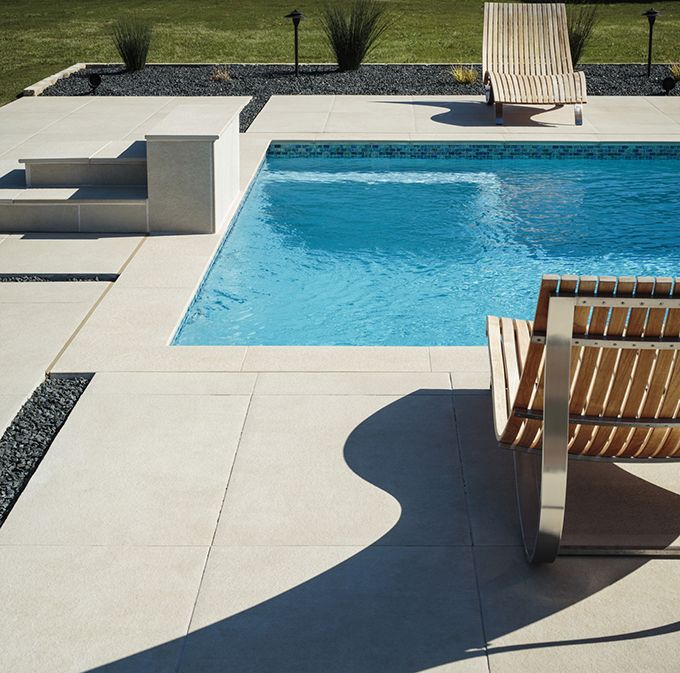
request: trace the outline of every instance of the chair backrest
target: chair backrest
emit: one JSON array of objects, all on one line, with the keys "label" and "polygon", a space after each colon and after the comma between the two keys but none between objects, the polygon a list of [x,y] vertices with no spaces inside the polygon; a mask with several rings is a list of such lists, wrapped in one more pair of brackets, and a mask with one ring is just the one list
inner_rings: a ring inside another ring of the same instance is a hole
[{"label": "chair backrest", "polygon": [[546,75],[563,74],[573,72],[567,25],[566,7],[562,3],[484,3],[483,51],[483,68],[485,72],[498,72],[521,75]]},{"label": "chair backrest", "polygon": [[[542,438],[546,349],[559,347],[560,342],[570,344],[570,373],[564,383],[569,400],[569,453],[585,456],[613,458],[680,458],[680,278],[543,276],[529,348],[523,355],[524,366],[510,417],[501,439],[501,443],[540,449]],[[559,335],[560,320],[568,333]]]}]

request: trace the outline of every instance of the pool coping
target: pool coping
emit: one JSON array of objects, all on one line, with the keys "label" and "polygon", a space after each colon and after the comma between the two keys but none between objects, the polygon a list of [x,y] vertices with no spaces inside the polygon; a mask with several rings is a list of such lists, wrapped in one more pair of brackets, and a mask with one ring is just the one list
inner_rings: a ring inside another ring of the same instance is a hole
[{"label": "pool coping", "polygon": [[[209,267],[266,156],[271,142],[434,142],[438,143],[507,142],[507,138],[491,137],[486,128],[478,133],[454,137],[450,134],[419,134],[249,132],[240,135],[240,194],[227,215],[225,226],[213,235],[148,235],[119,278],[86,321],[82,324],[47,372],[51,377],[102,372],[451,372],[462,375],[489,372],[486,346],[170,346],[171,342]],[[612,134],[594,140],[605,143],[679,143],[680,137],[666,136],[662,141],[658,137]],[[512,140],[524,143],[575,143],[572,133],[566,139],[557,128],[553,138],[540,133],[525,141],[514,134]],[[593,139],[583,137],[582,143]]]}]

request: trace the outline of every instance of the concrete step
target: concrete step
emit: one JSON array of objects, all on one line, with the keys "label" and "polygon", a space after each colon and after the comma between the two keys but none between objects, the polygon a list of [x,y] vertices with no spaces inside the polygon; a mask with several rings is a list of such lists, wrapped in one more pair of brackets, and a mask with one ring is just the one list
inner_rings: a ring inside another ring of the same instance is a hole
[{"label": "concrete step", "polygon": [[28,188],[18,191],[0,204],[0,230],[9,232],[38,231],[148,233],[148,201],[146,186],[88,186],[73,188]]},{"label": "concrete step", "polygon": [[30,188],[55,187],[74,187],[103,185],[112,186],[147,185],[146,143],[142,141],[125,141],[109,143],[91,155],[70,154],[68,147],[60,146],[46,147],[30,156],[19,160],[25,167],[26,186]]}]

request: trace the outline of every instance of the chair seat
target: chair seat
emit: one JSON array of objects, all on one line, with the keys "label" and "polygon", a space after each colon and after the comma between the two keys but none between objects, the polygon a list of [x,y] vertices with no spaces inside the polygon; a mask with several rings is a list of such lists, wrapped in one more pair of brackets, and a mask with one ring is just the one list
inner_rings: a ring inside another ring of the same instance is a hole
[{"label": "chair seat", "polygon": [[561,74],[545,75],[526,75],[496,72],[487,72],[487,80],[491,83],[495,101],[501,103],[532,104],[582,104],[587,102],[585,74],[580,71]]}]

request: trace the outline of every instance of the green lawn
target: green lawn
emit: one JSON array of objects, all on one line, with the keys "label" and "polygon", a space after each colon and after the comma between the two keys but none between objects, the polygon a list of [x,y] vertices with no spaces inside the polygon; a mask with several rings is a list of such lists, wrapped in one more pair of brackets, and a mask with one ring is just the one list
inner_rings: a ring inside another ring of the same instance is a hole
[{"label": "green lawn", "polygon": [[[149,60],[159,62],[254,62],[291,61],[292,28],[283,16],[295,7],[292,0],[65,0],[25,0],[0,3],[0,104],[9,101],[24,87],[75,62],[105,62],[117,60],[109,35],[111,21],[127,11],[150,18],[157,25]],[[482,5],[481,0],[389,0],[389,4],[400,19],[369,59],[378,62],[479,62],[481,57]],[[639,15],[648,6],[634,3],[601,5],[599,27],[584,57],[584,62],[641,62],[646,60],[647,21]],[[655,27],[655,60],[659,62],[680,62],[680,1],[656,3],[655,7],[663,13]],[[298,8],[309,17],[301,26],[301,57],[303,61],[330,61],[330,55],[324,43],[318,17],[323,0],[300,0]]]}]

